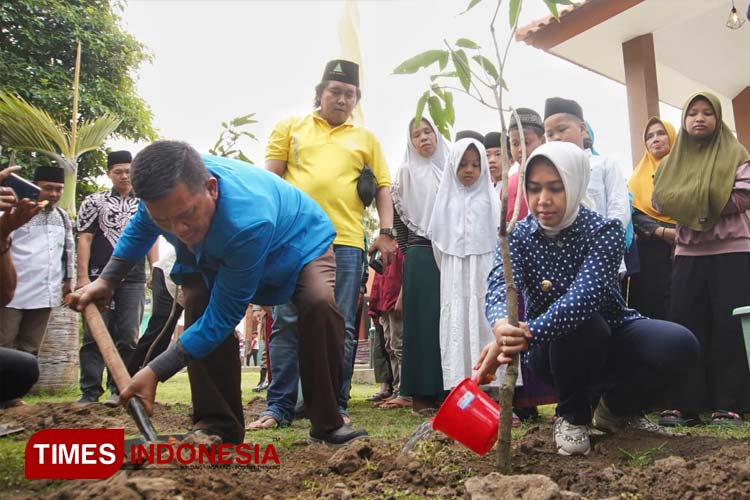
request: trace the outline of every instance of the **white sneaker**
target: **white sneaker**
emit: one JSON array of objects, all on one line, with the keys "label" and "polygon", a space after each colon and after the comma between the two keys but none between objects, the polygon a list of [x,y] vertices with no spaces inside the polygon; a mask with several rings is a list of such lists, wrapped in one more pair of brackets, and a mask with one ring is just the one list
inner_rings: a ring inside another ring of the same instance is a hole
[{"label": "white sneaker", "polygon": [[558,453],[565,456],[576,455],[587,455],[590,451],[590,436],[591,432],[588,425],[578,425],[572,424],[563,418],[558,417],[554,424],[553,433]]},{"label": "white sneaker", "polygon": [[616,417],[601,399],[594,413],[593,420],[593,426],[602,431],[609,433],[614,433],[619,430],[630,429],[644,431],[667,436],[673,435],[673,433],[664,427],[653,422],[641,415],[628,417]]}]

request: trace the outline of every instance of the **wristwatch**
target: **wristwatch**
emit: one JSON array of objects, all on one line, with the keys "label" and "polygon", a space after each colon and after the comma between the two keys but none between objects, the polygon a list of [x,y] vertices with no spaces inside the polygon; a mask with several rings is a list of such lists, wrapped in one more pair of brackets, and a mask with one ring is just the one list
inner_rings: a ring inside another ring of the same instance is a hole
[{"label": "wristwatch", "polygon": [[389,237],[395,240],[397,236],[397,233],[395,228],[380,228],[379,233],[379,235],[384,235]]}]

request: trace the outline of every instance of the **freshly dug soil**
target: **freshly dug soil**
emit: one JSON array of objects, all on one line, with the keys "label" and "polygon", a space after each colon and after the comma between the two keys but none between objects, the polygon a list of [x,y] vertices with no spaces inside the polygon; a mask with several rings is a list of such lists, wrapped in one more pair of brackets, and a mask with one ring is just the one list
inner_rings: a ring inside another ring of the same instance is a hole
[{"label": "freshly dug soil", "polygon": [[[8,492],[18,498],[81,499],[85,498],[152,499],[177,498],[224,499],[341,498],[472,498],[463,484],[471,477],[486,475],[494,471],[494,451],[484,457],[479,457],[441,434],[435,433],[406,455],[399,452],[406,441],[360,440],[337,450],[318,444],[312,445],[300,444],[288,449],[278,449],[280,466],[235,466],[226,468],[148,467],[138,470],[123,470],[104,481],[29,482],[27,490]],[[525,491],[523,498],[654,499],[750,499],[750,443],[746,441],[693,436],[665,437],[639,432],[628,432],[594,438],[593,450],[588,457],[564,457],[556,454],[552,445],[550,424],[544,423],[533,427],[520,439],[514,442],[514,473],[547,475],[558,487],[546,482],[538,492]],[[82,412],[61,404],[41,404],[13,409],[2,413],[4,423],[13,420],[26,426],[28,434],[47,427],[125,427],[128,434],[136,434],[135,427],[123,410],[92,405]],[[160,430],[182,430],[189,427],[189,407],[185,405],[159,405],[153,425]],[[257,414],[263,403],[257,401],[245,407],[248,420]],[[539,476],[529,476],[524,485],[539,482]],[[482,498],[474,489],[473,498]]]}]

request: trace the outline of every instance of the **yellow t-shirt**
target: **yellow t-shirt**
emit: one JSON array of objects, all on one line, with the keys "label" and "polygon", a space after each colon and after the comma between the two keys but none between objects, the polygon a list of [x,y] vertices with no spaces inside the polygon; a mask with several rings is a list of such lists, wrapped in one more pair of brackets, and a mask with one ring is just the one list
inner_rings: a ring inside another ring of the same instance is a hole
[{"label": "yellow t-shirt", "polygon": [[301,117],[295,117],[279,122],[271,133],[266,150],[266,160],[280,160],[288,162],[284,179],[309,195],[321,206],[330,218],[337,232],[334,244],[364,248],[363,206],[356,189],[357,182],[365,164],[372,169],[378,188],[390,185],[390,174],[378,141],[370,131],[353,125],[350,121],[333,128],[316,113]]}]

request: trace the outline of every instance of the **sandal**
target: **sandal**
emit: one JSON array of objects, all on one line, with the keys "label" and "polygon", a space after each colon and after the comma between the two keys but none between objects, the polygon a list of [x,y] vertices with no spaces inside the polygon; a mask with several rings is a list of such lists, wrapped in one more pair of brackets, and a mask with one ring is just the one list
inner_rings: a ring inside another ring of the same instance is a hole
[{"label": "sandal", "polygon": [[676,410],[666,410],[661,412],[658,421],[658,425],[665,427],[688,426],[697,426],[702,424],[698,415],[688,414],[675,409]]},{"label": "sandal", "polygon": [[743,425],[742,417],[738,414],[734,412],[721,410],[717,410],[711,414],[711,425],[724,426],[739,426]]},{"label": "sandal", "polygon": [[375,407],[379,408],[384,410],[411,407],[413,402],[401,397],[397,397],[392,399],[385,401]]},{"label": "sandal", "polygon": [[246,428],[247,431],[261,430],[280,427],[280,425],[274,417],[270,415],[262,415],[255,421],[250,423]]}]

